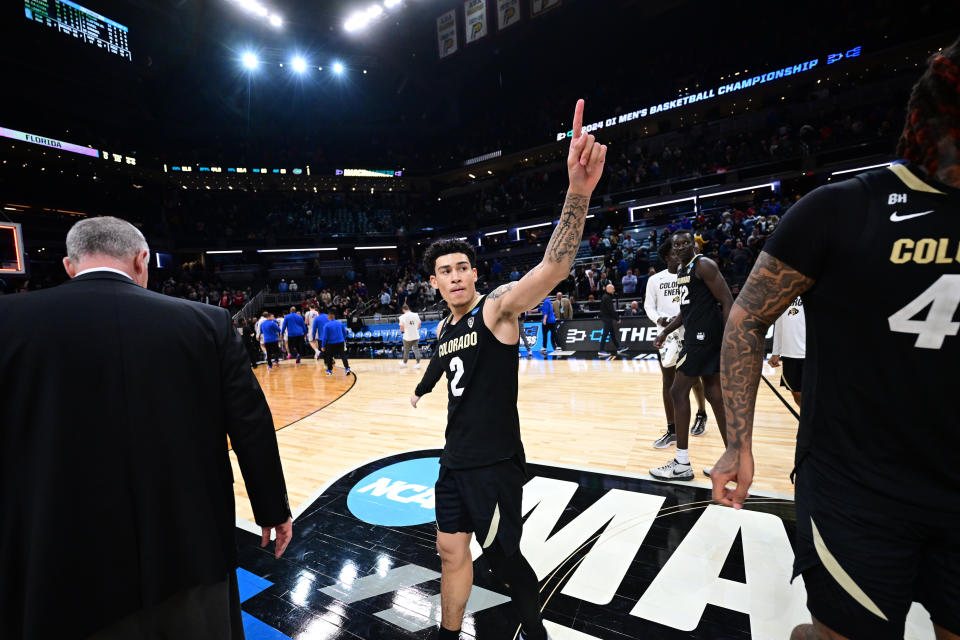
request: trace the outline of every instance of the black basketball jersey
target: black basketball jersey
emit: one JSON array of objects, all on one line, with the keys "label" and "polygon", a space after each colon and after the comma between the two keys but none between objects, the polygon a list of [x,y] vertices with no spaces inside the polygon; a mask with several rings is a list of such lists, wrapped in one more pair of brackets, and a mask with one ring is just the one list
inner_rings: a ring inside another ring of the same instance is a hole
[{"label": "black basketball jersey", "polygon": [[807,346],[797,458],[798,474],[811,464],[816,475],[855,501],[891,506],[891,500],[911,514],[960,513],[960,417],[951,398],[957,387],[960,343],[960,190],[921,177],[912,167],[898,164],[812,191],[789,210],[763,250],[816,281],[803,298],[807,330]]},{"label": "black basketball jersey", "polygon": [[468,468],[489,465],[518,455],[523,458],[517,405],[519,360],[516,345],[508,345],[499,341],[484,323],[483,308],[487,298],[483,296],[476,306],[455,324],[450,324],[449,319],[442,321],[435,357],[446,373],[448,385],[448,414],[445,445],[440,463],[450,468]]},{"label": "black basketball jersey", "polygon": [[698,253],[690,262],[679,269],[677,279],[680,291],[680,307],[685,336],[685,344],[694,344],[698,341],[718,342],[722,334],[722,312],[718,302],[707,285],[696,273],[696,263],[704,257]]}]

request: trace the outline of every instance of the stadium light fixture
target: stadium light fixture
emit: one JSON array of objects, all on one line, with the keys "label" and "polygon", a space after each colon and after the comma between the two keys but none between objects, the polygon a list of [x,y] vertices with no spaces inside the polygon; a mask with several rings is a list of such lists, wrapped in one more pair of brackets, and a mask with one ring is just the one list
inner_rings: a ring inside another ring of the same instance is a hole
[{"label": "stadium light fixture", "polygon": [[304,73],[307,67],[307,62],[303,57],[299,56],[295,56],[291,61],[291,65],[295,72],[300,73]]},{"label": "stadium light fixture", "polygon": [[367,15],[363,12],[358,11],[350,15],[344,23],[344,29],[348,32],[352,32],[360,30],[366,27],[369,22]]},{"label": "stadium light fixture", "polygon": [[216,250],[212,251],[206,251],[205,253],[209,255],[220,254],[240,254],[244,251],[240,250]]},{"label": "stadium light fixture", "polygon": [[259,61],[256,55],[251,52],[247,52],[242,55],[242,62],[245,68],[252,70],[258,67]]},{"label": "stadium light fixture", "polygon": [[499,230],[501,231],[488,232],[483,235],[486,237],[488,237],[502,234],[506,234],[509,230]]},{"label": "stadium light fixture", "polygon": [[384,6],[389,9],[398,6],[401,2],[401,0],[384,0]]},{"label": "stadium light fixture", "polygon": [[271,25],[277,28],[281,28],[283,25],[283,21],[280,16],[276,14],[272,14],[269,19]]},{"label": "stadium light fixture", "polygon": [[354,249],[357,250],[384,250],[395,249],[398,247],[395,245],[387,245],[383,246],[355,246]]},{"label": "stadium light fixture", "polygon": [[333,71],[338,75],[343,73],[344,71],[344,65],[340,62],[338,61],[333,64]]}]

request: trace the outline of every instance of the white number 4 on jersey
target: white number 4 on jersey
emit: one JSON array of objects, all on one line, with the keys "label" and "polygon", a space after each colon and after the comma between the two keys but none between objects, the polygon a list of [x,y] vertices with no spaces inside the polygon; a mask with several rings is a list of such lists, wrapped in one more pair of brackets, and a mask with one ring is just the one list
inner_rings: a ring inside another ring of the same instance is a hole
[{"label": "white number 4 on jersey", "polygon": [[[921,294],[904,307],[888,318],[890,330],[895,332],[916,334],[918,336],[914,346],[918,348],[940,349],[946,336],[956,336],[960,330],[960,322],[952,321],[960,302],[960,275],[943,275]],[[929,307],[925,320],[915,320],[911,319]]]}]

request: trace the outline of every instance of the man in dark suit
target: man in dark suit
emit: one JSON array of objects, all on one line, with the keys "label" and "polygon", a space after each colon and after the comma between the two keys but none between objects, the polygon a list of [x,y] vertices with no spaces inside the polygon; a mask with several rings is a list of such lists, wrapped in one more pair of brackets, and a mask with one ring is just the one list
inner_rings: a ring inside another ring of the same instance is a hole
[{"label": "man in dark suit", "polygon": [[233,479],[227,448],[227,436],[238,458],[264,546],[276,531],[275,557],[281,556],[293,531],[272,417],[227,310],[146,291],[149,250],[138,229],[114,217],[80,221],[69,231],[64,266],[72,281],[55,288],[0,299],[0,378],[0,637],[9,640],[24,638],[243,638],[237,589]]}]

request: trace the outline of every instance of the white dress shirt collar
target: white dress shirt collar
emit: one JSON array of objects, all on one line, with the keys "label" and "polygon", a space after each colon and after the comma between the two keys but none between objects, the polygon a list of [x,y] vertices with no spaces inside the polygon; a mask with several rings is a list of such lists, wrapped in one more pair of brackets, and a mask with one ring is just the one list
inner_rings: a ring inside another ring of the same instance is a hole
[{"label": "white dress shirt collar", "polygon": [[133,279],[126,273],[120,270],[108,267],[96,267],[94,268],[86,269],[77,273],[75,277],[78,277],[89,273],[105,271],[106,272],[110,272],[122,275],[133,281]]}]

